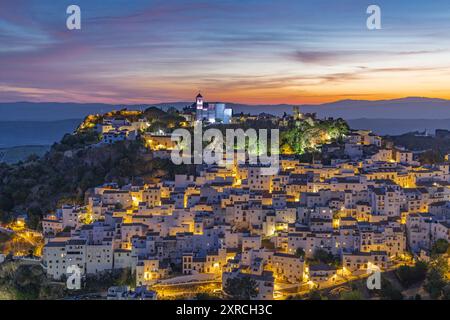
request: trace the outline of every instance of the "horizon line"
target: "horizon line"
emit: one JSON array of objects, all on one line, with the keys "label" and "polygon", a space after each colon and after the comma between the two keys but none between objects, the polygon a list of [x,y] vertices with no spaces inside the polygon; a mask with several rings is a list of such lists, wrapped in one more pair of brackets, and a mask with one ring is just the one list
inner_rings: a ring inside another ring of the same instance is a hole
[{"label": "horizon line", "polygon": [[[297,106],[318,106],[342,102],[350,101],[373,102],[391,101],[400,100],[414,99],[435,100],[439,100],[446,101],[450,102],[450,99],[441,98],[437,97],[415,96],[404,96],[399,98],[383,99],[346,99],[330,100],[329,102],[311,103],[250,103],[241,102],[221,101],[215,101],[213,100],[209,103],[218,103],[233,104],[251,106]],[[126,102],[122,103],[92,102],[63,101],[31,101],[24,100],[20,101],[0,101],[0,104],[16,104],[20,103],[41,104],[47,103],[58,104],[92,104],[115,105],[135,106],[144,105],[176,104],[191,104],[196,102],[194,101],[172,101],[164,102],[164,101],[149,103],[138,103]]]}]

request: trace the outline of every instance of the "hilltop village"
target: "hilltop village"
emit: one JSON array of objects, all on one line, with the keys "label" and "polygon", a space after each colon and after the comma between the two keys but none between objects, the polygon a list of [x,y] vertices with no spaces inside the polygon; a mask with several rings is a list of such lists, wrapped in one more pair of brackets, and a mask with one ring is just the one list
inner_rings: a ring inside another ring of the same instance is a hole
[{"label": "hilltop village", "polygon": [[[194,105],[177,114],[180,125],[189,129],[198,120],[205,125],[237,125],[252,122],[272,123],[275,127],[285,128],[283,151],[280,157],[280,168],[276,174],[261,175],[262,166],[235,163],[229,166],[197,165],[193,174],[176,174],[173,179],[155,179],[150,183],[133,183],[122,185],[107,183],[88,190],[85,195],[84,205],[65,204],[53,213],[46,215],[42,222],[42,231],[45,238],[42,260],[47,276],[56,281],[66,281],[68,267],[76,265],[86,277],[116,270],[126,270],[134,277],[132,287],[111,287],[107,296],[112,299],[148,298],[155,299],[189,296],[188,287],[201,293],[226,296],[234,294],[226,287],[235,280],[252,287],[254,299],[276,299],[338,285],[368,275],[374,267],[384,272],[422,260],[427,260],[436,242],[450,240],[450,180],[449,163],[422,165],[413,153],[393,145],[370,131],[343,129],[342,122],[330,119],[319,120],[312,114],[302,114],[300,108],[294,108],[293,115],[278,117],[263,114],[258,116],[232,115],[232,110],[221,104],[206,104],[199,94]],[[100,135],[97,146],[141,139],[154,158],[170,159],[170,152],[175,147],[168,131],[172,125],[161,128],[151,123],[138,111],[124,111],[105,115],[87,117],[78,130],[92,130]],[[305,160],[300,153],[320,150],[321,158]]]}]

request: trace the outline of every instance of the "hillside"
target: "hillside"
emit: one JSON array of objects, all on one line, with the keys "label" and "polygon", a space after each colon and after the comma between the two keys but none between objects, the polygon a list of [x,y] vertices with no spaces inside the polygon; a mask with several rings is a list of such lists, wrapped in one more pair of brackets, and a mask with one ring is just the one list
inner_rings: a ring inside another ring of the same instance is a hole
[{"label": "hillside", "polygon": [[[12,153],[5,161],[10,162],[23,159],[16,156],[20,148],[20,153],[32,151],[42,145],[49,146],[56,142],[60,141],[64,134],[73,132],[81,122],[82,120],[76,120],[47,121],[9,122],[0,122],[0,154],[6,150],[16,146],[22,147],[11,149]],[[367,129],[381,135],[399,135],[411,132],[418,131],[422,132],[426,130],[430,133],[434,133],[435,129],[445,129],[450,130],[450,119],[438,119],[434,120],[428,119],[365,119],[352,119],[347,121],[352,129]]]},{"label": "hillside", "polygon": [[[98,121],[106,115],[98,115],[85,118],[82,126],[73,133],[64,135],[60,142],[53,144],[48,152],[42,157],[30,157],[24,162],[11,165],[0,162],[0,221],[6,221],[12,218],[15,213],[28,213],[31,228],[38,227],[42,215],[53,211],[63,203],[83,203],[85,194],[88,189],[109,182],[113,182],[123,185],[133,182],[149,182],[156,178],[173,178],[176,173],[189,173],[190,169],[182,165],[176,166],[168,159],[154,159],[150,150],[145,147],[141,140],[129,141],[123,141],[110,145],[98,144],[100,136],[93,128],[93,122]],[[142,114],[150,121],[151,126],[155,124],[165,126],[178,125],[177,121],[183,119],[174,114],[169,113],[153,108],[149,108]],[[121,111],[115,115],[130,117],[142,116],[141,113]]]},{"label": "hillside", "polygon": [[59,143],[54,145],[44,157],[31,160],[21,164],[14,165],[0,164],[0,220],[6,221],[12,218],[11,213],[27,212],[30,218],[30,227],[37,227],[43,215],[53,211],[62,203],[83,203],[85,192],[90,188],[109,182],[115,182],[122,185],[135,181],[138,176],[143,181],[150,181],[154,178],[161,177],[171,177],[178,172],[188,172],[184,166],[174,166],[169,160],[153,159],[148,151],[142,147],[141,142],[124,142],[98,147],[82,147],[92,138],[76,136],[67,136]]}]

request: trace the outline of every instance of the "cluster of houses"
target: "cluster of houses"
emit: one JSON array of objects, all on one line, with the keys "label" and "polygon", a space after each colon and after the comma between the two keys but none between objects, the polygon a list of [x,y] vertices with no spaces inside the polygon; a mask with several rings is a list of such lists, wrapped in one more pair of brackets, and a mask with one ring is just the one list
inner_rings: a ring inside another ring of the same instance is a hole
[{"label": "cluster of houses", "polygon": [[99,123],[95,126],[95,130],[101,135],[100,145],[105,144],[113,144],[120,141],[131,141],[136,140],[140,133],[149,127],[149,122],[144,118],[140,118],[135,121],[130,121],[125,117],[119,116],[117,117],[109,117],[105,118]]},{"label": "cluster of houses", "polygon": [[[98,145],[111,144],[122,141],[132,141],[137,139],[150,126],[150,122],[146,119],[140,111],[131,111],[124,109],[117,114],[112,113],[102,118],[100,122],[96,123],[93,129],[102,137]],[[201,122],[207,124],[220,123],[227,124],[231,123],[233,112],[232,108],[228,107],[223,103],[210,103],[204,102],[202,95],[199,93],[196,97],[196,102],[179,113],[179,116],[185,119],[186,125],[192,125],[196,122]],[[157,151],[163,147],[167,147],[173,144],[170,136],[163,132],[144,133],[144,140],[147,142],[147,146]],[[89,120],[94,117],[91,116],[86,119]],[[85,123],[80,127],[85,128]],[[86,122],[91,126],[89,121]],[[133,121],[128,119],[134,119]]]},{"label": "cluster of houses", "polygon": [[[257,285],[258,299],[273,299],[277,284],[306,285],[316,287],[331,285],[344,277],[366,273],[373,265],[382,270],[395,267],[409,255],[429,252],[438,239],[450,240],[450,180],[449,163],[425,166],[416,161],[413,153],[384,143],[380,137],[368,131],[351,131],[340,147],[328,146],[322,153],[336,154],[339,148],[343,156],[326,165],[320,162],[303,163],[293,156],[281,156],[279,171],[271,175],[262,175],[262,166],[235,163],[227,166],[200,165],[196,176],[177,175],[173,181],[161,180],[152,184],[119,186],[115,184],[105,184],[88,191],[84,206],[66,205],[42,221],[46,242],[43,252],[43,260],[48,276],[56,280],[64,279],[68,266],[77,265],[86,276],[117,269],[127,269],[136,274],[136,287],[150,287],[168,279],[187,277],[192,281],[206,279],[218,279],[225,286],[228,279],[238,277],[251,277]],[[143,123],[120,122],[116,118],[107,128],[105,121],[101,127],[103,135],[130,127],[140,130]],[[334,259],[333,264],[317,260],[317,252],[324,252]],[[153,137],[151,143],[168,148],[163,138]]]}]

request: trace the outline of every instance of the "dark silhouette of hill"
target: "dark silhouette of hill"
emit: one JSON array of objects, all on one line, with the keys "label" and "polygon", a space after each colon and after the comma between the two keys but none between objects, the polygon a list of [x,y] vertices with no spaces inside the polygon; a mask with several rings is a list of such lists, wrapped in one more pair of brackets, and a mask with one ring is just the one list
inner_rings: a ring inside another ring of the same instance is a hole
[{"label": "dark silhouette of hill", "polygon": [[[316,112],[319,117],[341,117],[345,119],[358,119],[362,118],[371,119],[450,119],[450,100],[415,97],[409,97],[400,99],[371,101],[363,100],[344,100],[316,105],[301,105],[301,111],[306,112]],[[41,103],[25,102],[16,102],[12,103],[0,103],[0,113],[2,117],[1,121],[48,121],[72,119],[80,119],[89,114],[103,113],[124,108],[144,110],[151,106],[167,110],[170,106],[179,109],[192,104],[192,102],[171,102],[155,104],[125,105],[115,105],[95,103],[68,103],[46,102]],[[228,103],[236,113],[244,112],[253,114],[266,113],[278,115],[292,112],[292,106],[287,104],[267,105],[250,105],[234,103]]]},{"label": "dark silhouette of hill", "polygon": [[346,120],[352,129],[369,129],[381,135],[398,135],[410,132],[420,131],[421,132],[426,132],[433,135],[436,129],[445,129],[450,130],[450,119],[368,119],[364,118],[362,119],[354,119]]}]

